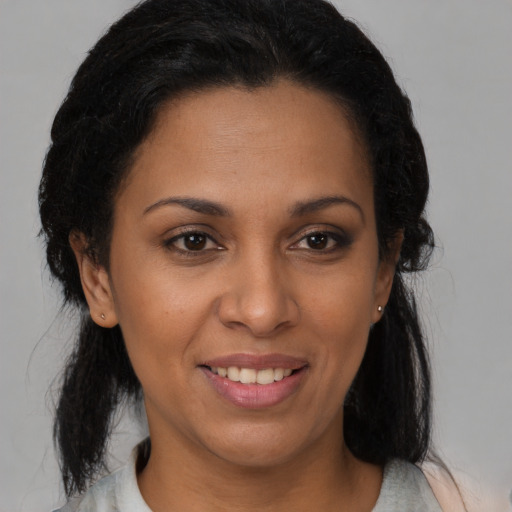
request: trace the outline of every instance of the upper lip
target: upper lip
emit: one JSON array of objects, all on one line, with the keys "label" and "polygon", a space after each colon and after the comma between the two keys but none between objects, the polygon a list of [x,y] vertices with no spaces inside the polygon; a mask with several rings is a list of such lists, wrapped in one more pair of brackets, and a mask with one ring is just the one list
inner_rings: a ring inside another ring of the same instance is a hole
[{"label": "upper lip", "polygon": [[201,366],[229,368],[230,367],[249,368],[257,370],[272,368],[282,368],[296,370],[305,366],[309,363],[303,359],[287,355],[275,353],[269,354],[247,354],[241,353],[239,354],[232,354],[218,357],[204,361]]}]

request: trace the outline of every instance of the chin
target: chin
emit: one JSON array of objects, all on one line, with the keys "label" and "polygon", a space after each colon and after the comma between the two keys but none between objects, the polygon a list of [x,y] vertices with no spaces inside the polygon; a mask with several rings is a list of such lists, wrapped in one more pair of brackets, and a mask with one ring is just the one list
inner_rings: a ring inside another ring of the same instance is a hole
[{"label": "chin", "polygon": [[290,429],[268,428],[258,428],[253,425],[237,431],[217,442],[208,443],[210,451],[219,458],[230,464],[249,469],[258,469],[276,467],[290,462],[302,452],[308,444],[307,439],[298,439],[291,435]]},{"label": "chin", "polygon": [[268,447],[263,448],[259,443],[257,446],[243,446],[238,448],[232,447],[228,450],[224,450],[217,455],[227,463],[249,470],[267,469],[274,467],[278,467],[291,461],[297,454],[296,450],[283,450],[281,446],[280,449],[268,449]]}]

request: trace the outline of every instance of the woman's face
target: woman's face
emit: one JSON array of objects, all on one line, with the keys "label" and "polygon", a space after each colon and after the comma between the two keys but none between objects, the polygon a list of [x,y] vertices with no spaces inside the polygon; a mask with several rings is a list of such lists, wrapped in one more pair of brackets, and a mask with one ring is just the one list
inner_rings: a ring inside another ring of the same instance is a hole
[{"label": "woman's face", "polygon": [[142,385],[153,445],[166,444],[203,457],[215,456],[240,465],[266,466],[290,460],[316,447],[342,448],[343,401],[362,360],[371,324],[379,320],[378,306],[386,303],[394,270],[392,262],[379,262],[371,174],[362,146],[339,106],[323,94],[282,80],[274,86],[253,89],[223,88],[188,95],[163,107],[153,131],[136,153],[133,167],[116,200],[108,280],[101,312],[88,292],[91,309],[106,315],[105,326],[119,322],[133,367]]}]

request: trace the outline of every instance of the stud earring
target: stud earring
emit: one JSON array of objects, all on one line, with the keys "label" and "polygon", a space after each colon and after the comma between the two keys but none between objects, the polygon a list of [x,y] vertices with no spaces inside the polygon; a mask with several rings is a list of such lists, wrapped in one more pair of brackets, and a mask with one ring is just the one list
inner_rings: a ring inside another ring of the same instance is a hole
[{"label": "stud earring", "polygon": [[100,316],[102,320],[106,320],[104,319],[106,318],[104,313],[100,313],[102,314]]},{"label": "stud earring", "polygon": [[383,308],[380,304],[377,308],[378,312],[381,313],[383,312]]}]

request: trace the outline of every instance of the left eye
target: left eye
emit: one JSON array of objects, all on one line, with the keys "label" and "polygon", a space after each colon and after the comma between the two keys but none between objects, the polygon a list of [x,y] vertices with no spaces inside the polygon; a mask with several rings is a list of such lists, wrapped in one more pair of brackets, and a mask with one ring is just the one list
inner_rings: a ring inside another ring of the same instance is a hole
[{"label": "left eye", "polygon": [[188,252],[192,251],[197,252],[205,250],[217,248],[218,246],[215,241],[206,234],[201,232],[190,232],[172,238],[166,245],[175,247],[177,249]]},{"label": "left eye", "polygon": [[317,250],[319,251],[324,250],[328,250],[342,245],[342,237],[336,234],[327,232],[315,232],[309,234],[301,239],[296,245],[297,248],[306,249]]}]

